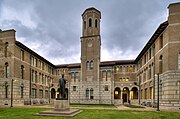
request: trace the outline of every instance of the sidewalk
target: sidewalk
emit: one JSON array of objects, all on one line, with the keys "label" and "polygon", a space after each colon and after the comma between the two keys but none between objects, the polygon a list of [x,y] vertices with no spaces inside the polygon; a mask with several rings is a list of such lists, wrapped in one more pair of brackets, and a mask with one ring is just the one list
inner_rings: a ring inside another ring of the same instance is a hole
[{"label": "sidewalk", "polygon": [[[148,107],[144,106],[144,108],[131,108],[123,105],[119,105],[114,108],[110,108],[106,107],[108,108],[104,107],[106,108],[100,107],[86,107],[82,106],[84,107],[79,106],[78,108],[78,106],[76,107],[70,106],[70,108],[75,109],[73,108],[80,109],[94,109],[98,110],[96,109],[101,110],[130,110],[145,111],[156,111],[156,108]],[[16,108],[54,108],[54,106],[52,105],[27,105],[23,106],[13,106]],[[180,112],[180,110],[170,109],[161,109],[160,107],[160,111],[167,112]],[[2,107],[6,108],[6,107],[8,108],[9,106],[0,106],[0,108],[4,108]]]}]

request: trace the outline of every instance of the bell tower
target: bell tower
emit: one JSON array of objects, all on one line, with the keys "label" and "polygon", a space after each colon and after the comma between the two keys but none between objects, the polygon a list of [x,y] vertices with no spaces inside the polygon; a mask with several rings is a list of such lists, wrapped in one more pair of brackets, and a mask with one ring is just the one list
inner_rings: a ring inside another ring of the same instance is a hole
[{"label": "bell tower", "polygon": [[[82,90],[82,95],[81,99],[94,99],[98,101],[99,101],[99,74],[100,56],[101,43],[100,30],[100,26],[101,12],[98,10],[92,7],[85,10],[82,15],[82,28],[81,47],[81,82],[83,87]],[[93,102],[96,103],[100,103],[98,102]]]}]

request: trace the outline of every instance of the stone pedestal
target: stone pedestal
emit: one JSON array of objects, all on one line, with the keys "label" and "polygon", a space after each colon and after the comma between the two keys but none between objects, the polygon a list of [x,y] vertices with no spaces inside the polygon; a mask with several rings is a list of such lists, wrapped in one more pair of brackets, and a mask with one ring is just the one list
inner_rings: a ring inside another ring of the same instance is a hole
[{"label": "stone pedestal", "polygon": [[69,110],[69,100],[56,100],[55,99],[54,104],[55,109],[54,110],[58,111]]},{"label": "stone pedestal", "polygon": [[70,109],[69,104],[69,100],[57,99],[55,100],[54,101],[54,105],[55,109],[53,110],[42,111],[35,115],[44,116],[74,116],[80,113],[82,111],[78,109]]}]

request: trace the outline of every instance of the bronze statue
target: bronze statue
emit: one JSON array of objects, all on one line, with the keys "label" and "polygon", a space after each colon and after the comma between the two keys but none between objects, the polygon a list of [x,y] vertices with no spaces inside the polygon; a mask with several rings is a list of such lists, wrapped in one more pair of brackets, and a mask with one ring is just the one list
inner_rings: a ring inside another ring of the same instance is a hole
[{"label": "bronze statue", "polygon": [[62,74],[62,78],[59,79],[60,93],[61,97],[60,95],[60,98],[65,99],[66,97],[65,93],[66,95],[65,91],[65,87],[66,81],[64,77],[64,74]]}]

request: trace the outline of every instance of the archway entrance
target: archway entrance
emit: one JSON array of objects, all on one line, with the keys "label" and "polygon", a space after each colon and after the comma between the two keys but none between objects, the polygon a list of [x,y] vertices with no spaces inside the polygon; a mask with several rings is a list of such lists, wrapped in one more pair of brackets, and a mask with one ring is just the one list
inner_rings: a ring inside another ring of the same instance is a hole
[{"label": "archway entrance", "polygon": [[121,97],[121,91],[119,87],[116,87],[114,91],[114,99],[120,99]]},{"label": "archway entrance", "polygon": [[130,95],[130,99],[138,99],[138,91],[137,87],[133,87],[131,90]]},{"label": "archway entrance", "polygon": [[125,102],[128,102],[129,100],[129,88],[125,87],[124,86],[122,95],[123,103]]},{"label": "archway entrance", "polygon": [[55,97],[55,92],[56,92],[54,88],[52,88],[51,91],[51,99],[54,99]]},{"label": "archway entrance", "polygon": [[57,98],[60,98],[60,88],[58,88],[57,91]]}]

